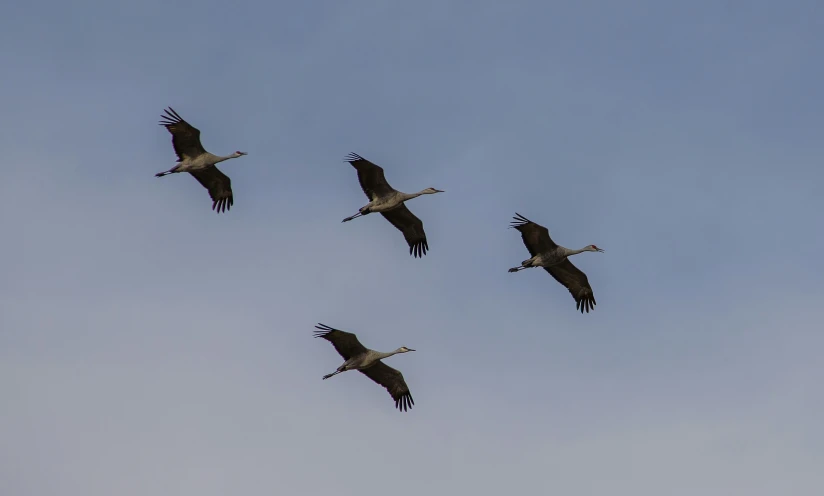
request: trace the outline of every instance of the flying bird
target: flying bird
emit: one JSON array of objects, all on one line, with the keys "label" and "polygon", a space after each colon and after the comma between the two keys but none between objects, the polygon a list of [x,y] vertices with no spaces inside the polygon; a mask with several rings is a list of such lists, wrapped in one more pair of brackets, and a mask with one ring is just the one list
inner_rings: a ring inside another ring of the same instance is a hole
[{"label": "flying bird", "polygon": [[323,376],[324,380],[343,372],[351,370],[358,370],[372,380],[386,389],[394,400],[396,408],[400,411],[406,411],[415,404],[401,372],[383,363],[382,359],[401,353],[406,353],[416,350],[405,347],[401,347],[391,352],[379,352],[365,348],[359,341],[355,334],[332,328],[320,323],[315,328],[319,330],[314,332],[314,337],[320,337],[330,342],[345,361],[335,372]]},{"label": "flying bird", "polygon": [[344,159],[356,169],[361,187],[370,201],[355,214],[342,220],[344,223],[373,212],[379,212],[394,226],[401,231],[409,246],[410,255],[421,258],[429,249],[422,221],[409,210],[404,202],[422,195],[439,193],[444,191],[433,188],[427,188],[416,193],[404,193],[396,190],[390,186],[385,178],[383,168],[352,152]]},{"label": "flying bird", "polygon": [[233,204],[233,196],[230,179],[216,167],[217,163],[247,155],[247,153],[238,151],[226,156],[217,156],[206,151],[200,141],[200,131],[181,118],[170,106],[165,111],[167,115],[161,115],[160,125],[164,126],[172,135],[172,143],[178,158],[177,164],[167,171],[155,174],[156,178],[175,173],[188,172],[207,189],[213,202],[212,209],[219,213],[230,209]]},{"label": "flying bird", "polygon": [[567,257],[584,252],[604,252],[595,245],[589,245],[583,248],[575,250],[558,245],[551,239],[548,229],[527,219],[517,213],[510,227],[520,231],[523,242],[532,257],[523,261],[520,266],[511,268],[508,272],[517,272],[524,269],[536,267],[542,267],[560,283],[568,289],[576,302],[576,309],[580,309],[581,313],[588,312],[594,308],[596,304],[592,289],[585,274],[571,263]]}]

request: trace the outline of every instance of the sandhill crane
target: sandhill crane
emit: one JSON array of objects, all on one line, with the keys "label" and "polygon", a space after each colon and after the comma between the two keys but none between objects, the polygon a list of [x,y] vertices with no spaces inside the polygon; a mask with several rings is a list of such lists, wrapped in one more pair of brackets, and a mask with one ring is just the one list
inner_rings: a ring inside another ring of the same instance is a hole
[{"label": "sandhill crane", "polygon": [[230,179],[215,166],[217,163],[247,155],[247,153],[238,151],[226,156],[216,156],[206,151],[200,141],[200,131],[181,118],[171,107],[165,110],[167,115],[161,115],[160,125],[164,126],[173,136],[172,143],[178,158],[177,164],[167,171],[155,174],[156,178],[175,173],[188,172],[198,180],[208,191],[213,202],[213,209],[219,213],[230,209],[233,204],[233,196]]},{"label": "sandhill crane", "polygon": [[405,347],[401,347],[391,352],[385,353],[365,348],[359,341],[355,334],[332,328],[320,323],[315,327],[319,330],[314,332],[314,336],[323,338],[330,342],[345,361],[335,372],[323,376],[324,380],[343,372],[350,370],[358,370],[372,380],[386,389],[394,400],[396,408],[402,411],[407,411],[414,403],[408,387],[405,382],[401,372],[385,364],[380,360],[396,354],[410,352],[416,350]]},{"label": "sandhill crane", "polygon": [[508,272],[516,272],[527,268],[542,267],[560,283],[566,287],[572,295],[576,302],[576,309],[580,309],[581,313],[588,312],[596,305],[592,289],[585,274],[571,263],[568,259],[569,256],[585,252],[604,252],[594,245],[589,245],[583,248],[575,250],[559,246],[551,239],[548,229],[527,219],[517,213],[510,227],[520,231],[523,242],[532,257],[523,261],[519,267],[510,268]]},{"label": "sandhill crane", "polygon": [[359,182],[370,203],[359,209],[358,213],[346,218],[341,222],[346,222],[373,212],[379,212],[403,234],[409,246],[410,255],[421,257],[426,254],[428,247],[422,221],[413,214],[406,206],[404,202],[422,195],[439,193],[444,191],[433,188],[427,188],[417,193],[404,193],[396,190],[389,185],[385,178],[383,169],[379,166],[352,152],[345,158],[357,171]]}]

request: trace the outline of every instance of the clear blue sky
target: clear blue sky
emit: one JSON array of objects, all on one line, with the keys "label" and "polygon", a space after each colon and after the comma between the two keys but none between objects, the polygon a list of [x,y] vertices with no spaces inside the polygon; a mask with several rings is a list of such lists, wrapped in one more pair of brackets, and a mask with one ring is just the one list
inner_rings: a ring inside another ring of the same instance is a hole
[{"label": "clear blue sky", "polygon": [[[640,496],[819,495],[824,487],[822,250],[824,89],[824,3],[812,1],[657,1],[505,2],[501,1],[79,2],[6,2],[0,10],[0,144],[2,148],[0,195],[0,493],[4,496],[108,496],[339,495],[540,494]],[[411,258],[402,236],[378,215],[340,224],[366,202],[352,168],[341,159],[351,151],[383,165],[391,185],[407,192],[433,186],[447,193],[413,200],[409,207],[424,220],[431,250],[423,260]],[[558,243],[572,247],[595,243],[607,252],[580,254],[574,262],[589,275],[599,305],[587,316],[576,312],[571,296],[541,269],[509,274],[506,269],[529,257],[517,233],[506,228],[515,211],[548,227]],[[152,177],[175,163],[169,134],[156,121],[168,104],[201,130],[204,146],[213,153],[249,152],[221,166],[232,179],[236,203],[228,214],[215,215],[206,192],[189,176]],[[320,381],[342,361],[328,343],[311,338],[316,321],[356,332],[368,347],[388,351],[404,344],[419,351],[387,360],[404,373],[417,403],[410,412],[398,413],[386,392],[355,372]]]}]

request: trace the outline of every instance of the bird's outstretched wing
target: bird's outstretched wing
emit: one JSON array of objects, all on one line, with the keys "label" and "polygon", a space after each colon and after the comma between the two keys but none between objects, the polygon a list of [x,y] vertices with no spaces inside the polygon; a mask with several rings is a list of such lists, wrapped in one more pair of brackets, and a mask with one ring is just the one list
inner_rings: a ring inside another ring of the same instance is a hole
[{"label": "bird's outstretched wing", "polygon": [[359,341],[355,334],[330,327],[319,322],[315,327],[319,331],[314,331],[314,337],[320,337],[330,342],[341,356],[346,360],[352,357],[368,351]]},{"label": "bird's outstretched wing", "polygon": [[166,115],[161,115],[160,125],[166,127],[173,137],[172,143],[178,157],[179,161],[183,161],[185,157],[193,158],[206,152],[200,141],[200,131],[181,118],[171,107],[165,109]]},{"label": "bird's outstretched wing", "polygon": [[406,411],[414,405],[414,401],[401,372],[381,362],[378,363],[366,369],[359,371],[378,384],[384,387],[389,393],[395,402],[396,408],[400,411]]},{"label": "bird's outstretched wing", "polygon": [[212,209],[219,213],[229,210],[233,204],[233,196],[230,178],[224,174],[215,166],[204,169],[193,171],[189,171],[191,175],[195,177],[208,191],[213,202]]},{"label": "bird's outstretched wing", "polygon": [[548,229],[540,225],[529,220],[517,213],[510,227],[517,229],[521,234],[524,245],[526,246],[531,256],[535,256],[537,253],[549,251],[557,247],[557,244],[551,239]]},{"label": "bird's outstretched wing", "polygon": [[409,246],[410,255],[417,257],[422,257],[429,249],[422,221],[418,218],[407,208],[404,203],[398,207],[388,211],[380,213],[401,232],[402,232]]},{"label": "bird's outstretched wing", "polygon": [[576,309],[578,309],[583,313],[594,309],[596,302],[594,298],[593,290],[589,284],[587,276],[579,269],[572,264],[569,259],[565,259],[564,261],[552,266],[543,268],[561,284],[567,288],[576,302]]},{"label": "bird's outstretched wing", "polygon": [[370,201],[374,200],[375,198],[384,196],[394,191],[394,190],[388,183],[385,178],[383,169],[379,166],[367,160],[355,153],[351,153],[344,159],[348,162],[356,169],[361,187],[364,192]]}]

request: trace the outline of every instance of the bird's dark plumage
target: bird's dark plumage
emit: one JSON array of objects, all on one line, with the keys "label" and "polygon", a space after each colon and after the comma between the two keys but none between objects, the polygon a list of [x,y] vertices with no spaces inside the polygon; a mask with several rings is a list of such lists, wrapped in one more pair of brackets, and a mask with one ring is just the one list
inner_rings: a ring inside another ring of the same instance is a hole
[{"label": "bird's dark plumage", "polygon": [[384,217],[399,230],[403,233],[405,239],[409,246],[409,253],[417,258],[425,255],[428,249],[428,245],[422,221],[418,218],[407,208],[403,203],[401,206],[385,212],[380,212]]},{"label": "bird's dark plumage", "polygon": [[370,202],[376,198],[390,194],[393,190],[386,180],[383,169],[379,166],[367,160],[355,153],[351,153],[344,159],[348,162],[356,169],[360,185]]},{"label": "bird's dark plumage", "polygon": [[345,360],[368,351],[359,341],[355,334],[330,327],[320,323],[314,327],[319,331],[314,331],[314,337],[318,338],[322,338],[330,342],[336,350]]},{"label": "bird's dark plumage", "polygon": [[164,126],[173,136],[173,145],[179,160],[177,161],[183,161],[185,157],[193,158],[206,152],[200,141],[200,131],[181,118],[171,107],[165,109],[166,115],[161,115],[160,125]]},{"label": "bird's dark plumage", "polygon": [[384,387],[389,393],[395,402],[396,408],[401,411],[406,411],[414,405],[414,401],[402,375],[401,372],[389,366],[382,362],[379,362],[374,365],[366,369],[359,371],[378,384]]},{"label": "bird's dark plumage", "polygon": [[[593,292],[587,277],[581,270],[574,266],[567,257],[560,263],[544,268],[554,279],[567,288],[576,302],[576,308],[583,313],[594,309],[596,303]],[[517,212],[510,227],[517,229],[521,234],[523,242],[531,256],[557,248],[558,246],[550,237],[548,229],[527,219]]]},{"label": "bird's dark plumage", "polygon": [[[380,212],[391,224],[401,231],[409,247],[409,252],[413,257],[420,258],[426,254],[429,248],[422,221],[413,214],[406,205],[402,204],[398,207],[385,212]],[[361,187],[370,202],[377,198],[390,194],[395,191],[387,182],[382,168],[368,160],[355,153],[350,153],[345,159],[356,169]]]},{"label": "bird's dark plumage", "polygon": [[547,272],[560,283],[567,288],[576,302],[576,309],[578,309],[583,313],[594,309],[596,303],[592,289],[588,282],[587,276],[579,269],[572,264],[568,258],[563,261],[550,267],[543,267]]},{"label": "bird's dark plumage", "polygon": [[228,211],[233,204],[233,196],[230,178],[224,174],[215,166],[204,169],[195,171],[189,171],[191,175],[201,183],[208,191],[213,202],[213,209],[218,213]]},{"label": "bird's dark plumage", "polygon": [[[415,403],[401,372],[381,362],[377,362],[369,368],[359,371],[376,383],[384,387],[389,393],[395,402],[396,408],[401,411],[407,411]],[[330,342],[341,356],[345,360],[370,351],[360,343],[355,334],[330,327],[319,322],[315,327],[319,331],[314,331],[314,337],[324,339]]]},{"label": "bird's dark plumage", "polygon": [[527,219],[521,215],[517,213],[510,226],[520,232],[524,244],[532,257],[539,253],[555,249],[558,245],[551,239],[548,229]]},{"label": "bird's dark plumage", "polygon": [[[199,156],[207,153],[200,141],[200,131],[181,118],[172,108],[168,107],[165,111],[166,115],[161,115],[160,125],[164,126],[173,136],[172,140],[173,146],[178,157],[178,165],[170,170],[155,174],[157,178],[176,172],[181,172],[182,163],[186,160],[192,160]],[[229,211],[233,203],[233,195],[231,187],[231,179],[213,165],[199,170],[182,170],[190,173],[208,191],[213,202],[212,209],[218,213]]]}]

